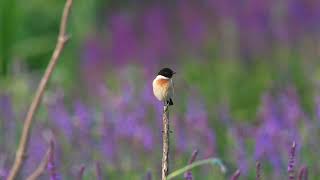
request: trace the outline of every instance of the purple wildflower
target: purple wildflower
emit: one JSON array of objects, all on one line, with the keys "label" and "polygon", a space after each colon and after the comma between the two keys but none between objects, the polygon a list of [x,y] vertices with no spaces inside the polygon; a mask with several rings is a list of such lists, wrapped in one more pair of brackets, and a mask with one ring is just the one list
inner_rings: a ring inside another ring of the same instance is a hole
[{"label": "purple wildflower", "polygon": [[178,152],[185,152],[187,149],[188,141],[186,137],[186,133],[185,129],[186,129],[184,122],[182,119],[177,117],[178,116],[174,116],[171,118],[174,124],[173,123],[174,128],[175,138],[175,144]]},{"label": "purple wildflower", "polygon": [[234,173],[230,179],[231,180],[238,180],[240,176],[241,172],[239,169],[235,172]]},{"label": "purple wildflower", "polygon": [[193,180],[193,176],[191,171],[187,171],[184,175],[185,180]]},{"label": "purple wildflower", "polygon": [[117,145],[115,142],[115,128],[113,123],[109,121],[112,119],[111,112],[107,110],[105,110],[103,116],[103,120],[100,127],[99,128],[98,132],[99,132],[101,139],[101,144],[99,145],[103,146],[101,148],[103,153],[106,157],[109,160],[113,161],[115,156]]},{"label": "purple wildflower", "polygon": [[88,67],[95,69],[97,68],[101,68],[101,65],[103,65],[103,46],[100,40],[100,38],[92,36],[90,37],[88,37],[84,43],[84,46],[82,51],[80,52],[84,53],[82,55],[82,59],[83,67],[87,68]]},{"label": "purple wildflower", "polygon": [[315,109],[316,117],[319,123],[320,121],[320,96],[317,96],[315,100]]},{"label": "purple wildflower", "polygon": [[290,153],[288,167],[289,180],[294,180],[295,178],[295,168],[294,170],[295,162],[295,153],[296,147],[296,143],[295,140],[292,144],[292,145],[290,149]]},{"label": "purple wildflower", "polygon": [[[208,127],[208,118],[204,103],[199,100],[200,98],[193,97],[188,100],[188,103],[186,115],[186,119],[187,123],[189,123],[194,130],[201,131],[201,132]],[[193,125],[197,124],[197,126],[195,126]]]},{"label": "purple wildflower", "polygon": [[208,157],[214,155],[215,155],[216,151],[215,147],[216,143],[216,139],[215,132],[213,129],[209,128],[205,129],[203,130],[205,130],[204,135],[204,136],[206,140],[206,141],[203,143],[207,145],[205,149],[205,156]]},{"label": "purple wildflower", "polygon": [[136,52],[138,52],[137,47],[139,47],[137,40],[137,34],[135,33],[133,21],[133,17],[127,14],[123,13],[117,13],[119,14],[114,14],[110,19],[110,29],[112,36],[111,45],[111,49],[112,59],[116,60],[117,65],[123,65],[136,58]]},{"label": "purple wildflower", "polygon": [[304,180],[308,180],[308,169],[309,168],[305,167],[304,172]]},{"label": "purple wildflower", "polygon": [[5,163],[4,162],[6,161],[7,157],[4,153],[0,153],[0,179],[6,179],[6,178],[9,173],[9,168],[8,170],[5,166]]},{"label": "purple wildflower", "polygon": [[[193,163],[195,160],[198,154],[198,150],[194,150],[188,163],[189,165]],[[184,175],[185,180],[192,180],[193,179],[192,172],[191,171],[187,171]]]},{"label": "purple wildflower", "polygon": [[148,127],[146,126],[140,125],[140,127],[136,130],[135,135],[140,142],[142,142],[143,145],[146,150],[152,150],[152,149],[154,146],[153,138],[152,134],[152,130]]},{"label": "purple wildflower", "polygon": [[[187,135],[190,136],[188,142],[189,140],[189,146],[193,147],[197,147],[199,142],[203,141],[206,145],[205,153],[205,157],[207,157],[211,156],[215,154],[215,145],[216,140],[214,131],[209,126],[208,119],[208,115],[206,111],[204,103],[198,99],[202,99],[199,97],[193,97],[188,100],[188,102],[187,111],[185,115],[185,121],[187,129]],[[198,138],[199,136],[199,139],[195,138],[196,133]]]},{"label": "purple wildflower", "polygon": [[294,130],[295,130],[298,123],[298,121],[302,116],[303,113],[302,113],[300,105],[298,96],[294,88],[288,88],[287,90],[283,92],[279,99],[281,105],[282,111],[282,119],[286,122],[284,122],[289,129]]},{"label": "purple wildflower", "polygon": [[103,178],[102,179],[101,165],[99,162],[96,162],[96,179],[98,180],[102,180]]},{"label": "purple wildflower", "polygon": [[62,130],[65,136],[70,139],[72,137],[73,131],[72,127],[72,123],[70,115],[67,111],[65,107],[62,99],[58,99],[54,104],[49,104],[48,109],[48,113],[50,118],[53,122],[58,128],[56,128]]},{"label": "purple wildflower", "polygon": [[44,142],[44,137],[42,136],[43,130],[43,128],[38,126],[40,125],[36,123],[34,128],[33,126],[33,130],[31,134],[28,151],[28,158],[26,159],[26,163],[25,167],[22,171],[22,174],[30,174],[36,168],[43,158],[43,156],[48,148],[47,143]]},{"label": "purple wildflower", "polygon": [[198,154],[198,150],[194,150],[189,161],[189,165],[193,163],[195,160]]},{"label": "purple wildflower", "polygon": [[85,171],[85,166],[83,165],[81,165],[80,169],[77,175],[77,180],[82,180],[83,179],[84,169]]},{"label": "purple wildflower", "polygon": [[152,173],[149,171],[148,171],[145,177],[145,180],[152,180]]},{"label": "purple wildflower", "polygon": [[256,164],[256,180],[261,180],[261,164],[262,163],[258,162]]},{"label": "purple wildflower", "polygon": [[178,3],[178,11],[180,18],[183,31],[183,32],[190,43],[189,45],[195,46],[196,48],[202,45],[206,39],[207,33],[207,28],[206,23],[201,10],[190,3],[185,3],[187,2],[179,0]]},{"label": "purple wildflower", "polygon": [[81,134],[83,134],[86,136],[90,135],[89,134],[89,130],[91,129],[92,121],[93,120],[92,117],[91,112],[90,112],[88,107],[85,106],[82,102],[78,101],[75,103],[74,104],[74,121],[75,125],[81,132]]},{"label": "purple wildflower", "polygon": [[153,68],[157,62],[162,57],[167,56],[172,48],[171,47],[172,42],[170,42],[171,38],[169,37],[168,22],[168,13],[164,7],[158,6],[154,6],[147,9],[144,13],[143,20],[144,36],[141,53],[141,58],[143,61],[144,65]]},{"label": "purple wildflower", "polygon": [[247,174],[249,169],[248,164],[249,164],[247,159],[246,156],[247,154],[244,143],[244,138],[235,127],[231,127],[229,131],[235,142],[235,144],[236,148],[233,148],[233,153],[231,154],[235,154],[239,169],[243,174]]},{"label": "purple wildflower", "polygon": [[104,81],[103,80],[104,75],[106,67],[106,64],[104,51],[104,46],[99,38],[94,36],[92,37],[88,37],[86,41],[84,43],[82,52],[81,69],[81,78],[83,78],[85,83],[90,91],[97,92],[99,87],[100,82]]},{"label": "purple wildflower", "polygon": [[11,145],[13,145],[16,140],[16,134],[15,130],[16,128],[15,119],[15,115],[13,109],[13,107],[10,96],[8,95],[0,95],[0,130],[6,132],[2,135],[4,135],[4,137],[0,139],[4,140],[4,144],[1,143],[3,146],[5,143],[6,147],[11,147]]},{"label": "purple wildflower", "polygon": [[7,95],[0,95],[0,114],[1,120],[5,121],[6,122],[13,122],[14,120],[14,114],[12,105],[11,100],[11,98]]},{"label": "purple wildflower", "polygon": [[304,166],[300,168],[302,169],[299,170],[298,180],[307,180],[308,179],[307,168],[308,167]]},{"label": "purple wildflower", "polygon": [[266,157],[271,163],[276,171],[280,170],[282,166],[282,162],[280,154],[281,148],[276,144],[283,144],[282,138],[282,129],[283,125],[280,120],[278,109],[278,107],[273,98],[269,93],[263,96],[261,109],[260,112],[260,117],[262,121],[261,125],[258,129],[256,135],[255,159],[260,159]]},{"label": "purple wildflower", "polygon": [[57,177],[55,162],[54,151],[55,147],[54,149],[54,143],[51,139],[50,144],[50,150],[49,159],[47,167],[49,172],[50,180],[58,180],[58,175]]}]

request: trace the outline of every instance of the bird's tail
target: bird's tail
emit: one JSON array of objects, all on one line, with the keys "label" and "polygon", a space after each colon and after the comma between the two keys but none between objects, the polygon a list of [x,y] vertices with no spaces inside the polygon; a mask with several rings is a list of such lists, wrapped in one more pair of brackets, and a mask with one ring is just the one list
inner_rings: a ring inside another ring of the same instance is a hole
[{"label": "bird's tail", "polygon": [[167,101],[167,103],[169,106],[173,105],[173,102],[171,98]]}]

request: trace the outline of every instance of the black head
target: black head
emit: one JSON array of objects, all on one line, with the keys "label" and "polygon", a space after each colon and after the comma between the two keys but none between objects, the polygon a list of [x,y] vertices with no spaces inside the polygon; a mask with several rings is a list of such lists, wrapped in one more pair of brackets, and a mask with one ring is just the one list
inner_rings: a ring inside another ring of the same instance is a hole
[{"label": "black head", "polygon": [[173,74],[175,74],[175,72],[169,68],[164,68],[160,70],[158,74],[159,75],[161,75],[168,78],[172,78]]}]

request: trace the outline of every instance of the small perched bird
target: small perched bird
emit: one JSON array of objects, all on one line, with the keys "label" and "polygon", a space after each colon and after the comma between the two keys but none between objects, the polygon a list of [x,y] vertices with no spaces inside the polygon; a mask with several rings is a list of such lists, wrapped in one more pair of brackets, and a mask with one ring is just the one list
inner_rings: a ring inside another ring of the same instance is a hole
[{"label": "small perched bird", "polygon": [[164,103],[164,105],[173,105],[173,99],[172,101],[174,91],[173,86],[172,78],[175,73],[174,71],[169,68],[162,68],[158,73],[156,77],[153,81],[153,92],[155,96],[159,101],[163,101]]}]

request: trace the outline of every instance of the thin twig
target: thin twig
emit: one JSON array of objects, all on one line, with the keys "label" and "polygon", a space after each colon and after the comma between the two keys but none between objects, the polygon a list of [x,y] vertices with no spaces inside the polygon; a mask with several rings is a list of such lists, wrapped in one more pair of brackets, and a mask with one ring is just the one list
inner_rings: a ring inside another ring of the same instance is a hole
[{"label": "thin twig", "polygon": [[40,82],[38,87],[34,98],[30,106],[24,121],[23,129],[18,148],[16,152],[15,160],[8,177],[8,180],[15,180],[23,164],[26,157],[26,150],[28,145],[32,123],[33,118],[38,108],[48,82],[62,51],[69,37],[66,34],[66,28],[69,15],[73,0],[66,0],[61,20],[60,28],[57,43],[47,68]]},{"label": "thin twig", "polygon": [[170,133],[169,126],[169,115],[168,106],[164,105],[163,118],[163,129],[162,133],[163,137],[163,147],[162,164],[162,180],[166,180],[167,175],[168,177],[169,171],[169,131]]},{"label": "thin twig", "polygon": [[37,168],[27,179],[28,180],[36,180],[43,174],[47,167],[49,159],[49,156],[52,150],[52,149],[50,145],[47,151],[42,160]]}]

